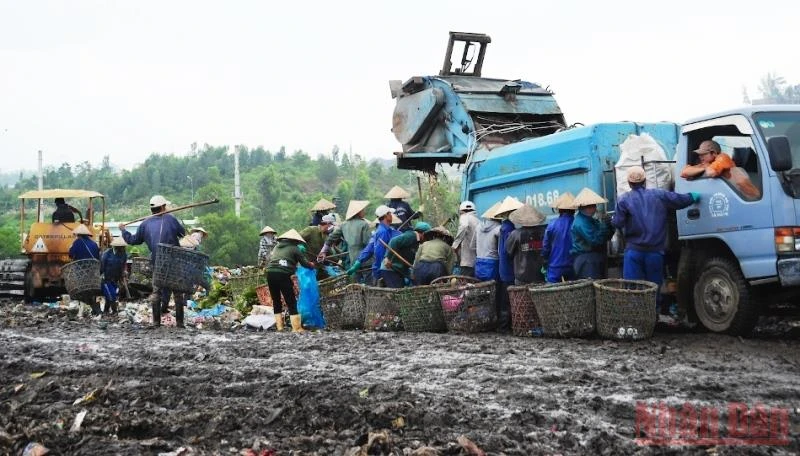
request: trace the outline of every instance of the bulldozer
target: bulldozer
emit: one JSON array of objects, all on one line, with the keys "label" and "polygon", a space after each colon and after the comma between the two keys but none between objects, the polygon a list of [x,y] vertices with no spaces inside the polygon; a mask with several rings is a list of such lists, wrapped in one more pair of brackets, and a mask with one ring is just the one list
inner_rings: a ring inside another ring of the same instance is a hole
[{"label": "bulldozer", "polygon": [[[101,251],[110,245],[112,237],[105,224],[105,196],[97,191],[73,189],[48,189],[25,192],[18,197],[20,202],[20,227],[21,255],[25,257],[0,260],[0,295],[23,297],[27,302],[57,297],[66,292],[61,272],[61,267],[71,261],[68,252],[75,238],[73,230],[82,224],[90,230]],[[58,221],[43,212],[47,206],[44,201],[51,201],[58,198],[85,201],[85,213],[69,205],[75,221]],[[31,213],[36,216],[31,224]]]}]

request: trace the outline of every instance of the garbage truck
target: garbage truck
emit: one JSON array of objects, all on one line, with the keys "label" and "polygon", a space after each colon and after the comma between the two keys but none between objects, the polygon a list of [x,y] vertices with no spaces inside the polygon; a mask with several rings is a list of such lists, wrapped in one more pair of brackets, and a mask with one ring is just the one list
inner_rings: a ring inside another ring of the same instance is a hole
[{"label": "garbage truck", "polygon": [[[677,306],[689,317],[711,331],[738,334],[749,334],[761,314],[775,305],[800,303],[800,106],[755,105],[700,117],[681,124],[669,122],[644,123],[630,122],[568,125],[551,91],[533,82],[482,77],[482,66],[490,38],[483,34],[451,32],[443,66],[437,76],[417,76],[388,83],[396,103],[391,129],[403,150],[395,152],[398,168],[434,172],[438,164],[456,164],[463,167],[461,197],[475,202],[479,213],[506,196],[513,196],[538,208],[547,208],[564,191],[575,193],[587,186],[610,201],[601,211],[612,212],[618,195],[627,190],[624,171],[635,164],[645,168],[648,186],[702,194],[699,202],[675,213],[665,228],[669,238],[666,256],[675,266],[666,268],[675,278]],[[743,192],[737,179],[713,178],[681,179],[679,172],[685,165],[698,163],[695,151],[703,140],[715,140],[736,164],[739,180],[749,180],[758,193]],[[608,246],[611,257],[622,258],[619,232]]]}]

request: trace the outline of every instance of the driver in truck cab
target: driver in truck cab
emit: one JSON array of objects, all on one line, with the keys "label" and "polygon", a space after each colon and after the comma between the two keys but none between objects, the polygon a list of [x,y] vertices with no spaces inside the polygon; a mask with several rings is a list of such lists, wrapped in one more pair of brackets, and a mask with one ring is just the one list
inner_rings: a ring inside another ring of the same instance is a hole
[{"label": "driver in truck cab", "polygon": [[699,158],[699,163],[692,165],[687,164],[681,172],[681,177],[688,179],[692,179],[700,177],[720,177],[731,182],[745,197],[748,200],[755,200],[761,197],[761,191],[752,183],[748,175],[742,169],[738,168],[732,158],[728,155],[721,152],[720,144],[713,140],[704,140],[697,149],[693,151]]}]

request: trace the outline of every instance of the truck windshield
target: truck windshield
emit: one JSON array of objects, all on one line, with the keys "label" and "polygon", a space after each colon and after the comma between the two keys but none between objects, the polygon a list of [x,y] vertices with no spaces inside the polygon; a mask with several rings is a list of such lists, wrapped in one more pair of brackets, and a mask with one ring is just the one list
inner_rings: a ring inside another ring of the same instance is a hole
[{"label": "truck windshield", "polygon": [[800,111],[796,112],[764,112],[755,114],[754,118],[759,131],[766,144],[768,138],[776,136],[786,136],[790,143],[792,154],[792,168],[796,168],[800,167]]}]

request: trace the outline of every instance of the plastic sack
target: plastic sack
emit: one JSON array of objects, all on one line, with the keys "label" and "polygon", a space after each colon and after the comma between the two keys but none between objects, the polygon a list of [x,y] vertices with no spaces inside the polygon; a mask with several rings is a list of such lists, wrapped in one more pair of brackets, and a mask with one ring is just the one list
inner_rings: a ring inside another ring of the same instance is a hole
[{"label": "plastic sack", "polygon": [[322,269],[331,277],[335,277],[341,275],[344,271],[340,268],[336,266],[331,265],[327,265]]},{"label": "plastic sack", "polygon": [[320,308],[320,296],[318,284],[316,278],[316,270],[307,268],[300,266],[297,270],[298,283],[300,291],[297,306],[298,312],[301,317],[302,324],[307,327],[318,328],[325,328],[325,321]]},{"label": "plastic sack", "polygon": [[263,314],[253,315],[251,314],[244,319],[244,324],[250,327],[258,329],[267,329],[274,325],[276,320],[274,314]]},{"label": "plastic sack", "polygon": [[[627,181],[627,170],[633,166],[641,166],[642,160],[646,162],[659,161],[667,161],[667,156],[663,147],[650,135],[645,132],[640,135],[630,134],[623,143],[619,145],[620,157],[615,166],[615,170],[617,185],[617,197],[629,191],[630,187]],[[673,163],[647,163],[644,167],[646,178],[646,187],[651,189],[658,188],[670,190],[673,180]]]}]

